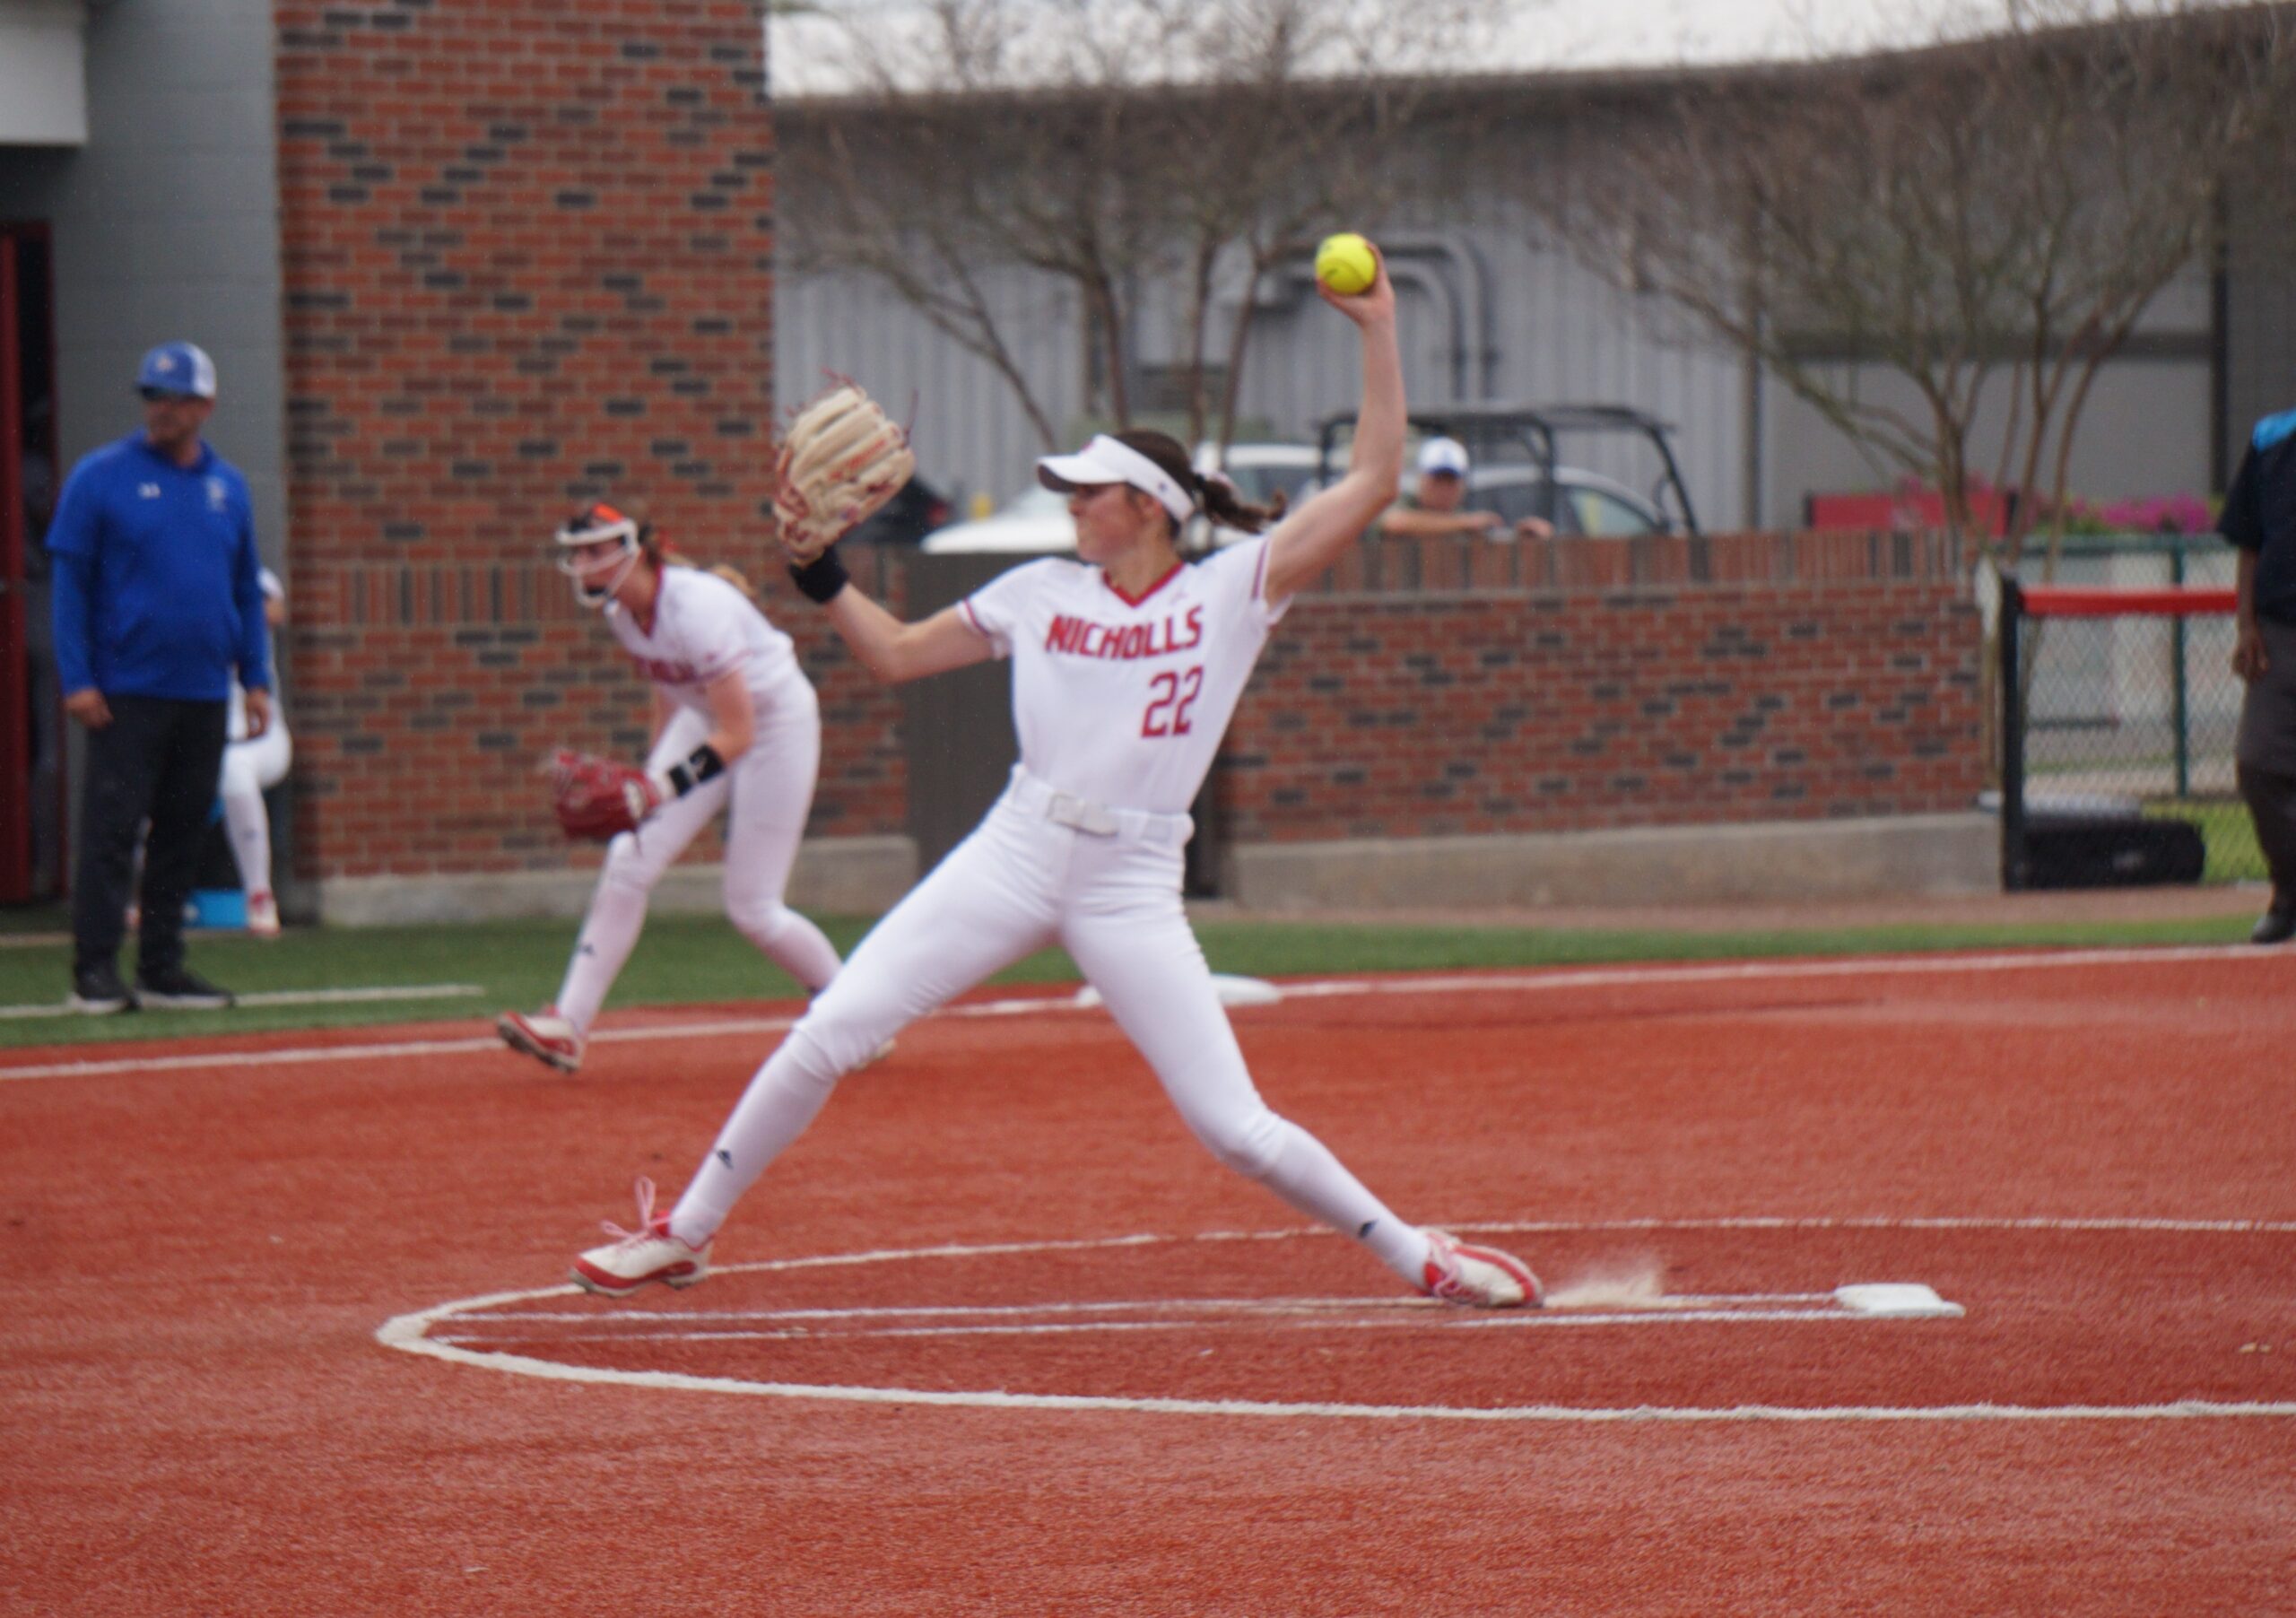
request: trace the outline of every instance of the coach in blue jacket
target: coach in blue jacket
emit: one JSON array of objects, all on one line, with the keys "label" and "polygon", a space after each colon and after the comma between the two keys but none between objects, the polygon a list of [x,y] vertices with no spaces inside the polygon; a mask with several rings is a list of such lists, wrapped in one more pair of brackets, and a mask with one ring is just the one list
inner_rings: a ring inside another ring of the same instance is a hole
[{"label": "coach in blue jacket", "polygon": [[[55,641],[65,709],[89,732],[74,896],[74,966],[72,1006],[103,1013],[134,1006],[221,1007],[232,996],[187,970],[181,923],[218,780],[234,670],[244,690],[250,736],[268,726],[270,675],[252,509],[244,477],[201,439],[217,393],[213,361],[196,345],[172,342],[145,354],[136,378],[145,413],[144,430],[86,455],[66,479],[45,542],[52,556]],[[136,986],[131,996],[117,972],[138,830],[148,818]]]}]

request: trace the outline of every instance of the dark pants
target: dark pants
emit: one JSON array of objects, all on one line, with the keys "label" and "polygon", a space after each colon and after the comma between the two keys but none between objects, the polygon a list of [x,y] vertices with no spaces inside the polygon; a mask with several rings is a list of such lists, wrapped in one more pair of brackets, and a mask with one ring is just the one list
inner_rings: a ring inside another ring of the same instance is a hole
[{"label": "dark pants", "polygon": [[2258,624],[2268,662],[2266,674],[2245,690],[2236,743],[2238,787],[2250,812],[2257,838],[2279,900],[2296,899],[2296,625],[2260,617]]},{"label": "dark pants", "polygon": [[2296,900],[2296,776],[2266,771],[2242,762],[2237,769],[2238,787],[2251,814],[2257,842],[2274,889],[2275,902]]},{"label": "dark pants", "polygon": [[94,963],[115,962],[123,937],[138,830],[148,817],[150,823],[140,900],[139,970],[145,974],[181,964],[183,912],[193,886],[204,832],[216,798],[227,725],[227,703],[107,695],[113,723],[89,732],[74,896],[75,971]]}]

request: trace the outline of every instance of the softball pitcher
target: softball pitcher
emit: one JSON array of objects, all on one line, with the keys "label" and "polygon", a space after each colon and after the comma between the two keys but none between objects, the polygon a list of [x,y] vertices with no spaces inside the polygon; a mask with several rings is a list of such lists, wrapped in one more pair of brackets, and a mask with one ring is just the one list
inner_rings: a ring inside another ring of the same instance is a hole
[{"label": "softball pitcher", "polygon": [[741,587],[715,572],[665,562],[664,548],[650,526],[602,503],[583,510],[555,535],[561,561],[582,603],[601,608],[612,631],[653,684],[656,739],[646,765],[650,808],[639,827],[613,837],[559,996],[538,1013],[503,1013],[497,1029],[509,1046],[569,1074],[580,1066],[589,1028],[642,929],[651,889],[704,826],[722,811],[727,815],[723,866],[726,909],[735,927],[813,994],[830,983],[840,968],[835,949],[813,922],[783,904],[783,894],[810,810],[820,752],[819,704],[786,635],[770,624]]},{"label": "softball pitcher", "polygon": [[1181,904],[1182,856],[1194,801],[1267,633],[1289,605],[1395,497],[1404,446],[1405,408],[1392,288],[1383,272],[1358,296],[1322,295],[1360,328],[1363,395],[1349,472],[1267,532],[1187,565],[1175,541],[1201,503],[1215,523],[1258,530],[1272,513],[1239,504],[1231,485],[1197,477],[1178,441],[1146,431],[1096,437],[1079,453],[1039,461],[1039,480],[1067,495],[1077,530],[1077,554],[1019,565],[955,606],[915,625],[902,622],[848,582],[832,550],[795,575],[868,668],[895,683],[999,657],[1011,659],[1021,765],[979,828],[879,924],[752,1081],[672,1213],[655,1215],[650,1181],[639,1180],[639,1228],[579,1257],[573,1279],[593,1292],[618,1297],[652,1280],[686,1286],[706,1275],[712,1238],[750,1184],[812,1121],[837,1083],[890,1035],[1021,956],[1057,941],[1065,946],[1200,1141],[1222,1161],[1366,1248],[1410,1284],[1450,1301],[1499,1307],[1541,1302],[1540,1283],[1518,1258],[1403,1222],[1312,1135],[1271,1110],[1257,1093]]}]

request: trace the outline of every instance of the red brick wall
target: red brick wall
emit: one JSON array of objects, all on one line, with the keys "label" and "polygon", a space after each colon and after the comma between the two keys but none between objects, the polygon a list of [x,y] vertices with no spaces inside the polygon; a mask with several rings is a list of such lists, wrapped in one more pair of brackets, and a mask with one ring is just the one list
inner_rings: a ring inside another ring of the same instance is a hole
[{"label": "red brick wall", "polygon": [[[761,19],[751,0],[407,0],[346,6],[280,0],[278,89],[290,391],[291,635],[299,875],[309,877],[558,867],[568,858],[542,806],[536,763],[561,744],[633,755],[644,743],[645,692],[545,561],[546,536],[565,511],[596,494],[645,500],[673,541],[767,580],[773,615],[799,636],[829,719],[815,835],[900,831],[907,804],[894,695],[870,685],[766,562],[771,382],[772,135],[760,86]],[[1278,631],[1240,712],[1218,777],[1230,839],[1254,842],[1904,813],[1964,807],[1981,781],[1978,628],[1955,562],[1922,539],[1754,535],[1683,541],[1365,545]]]},{"label": "red brick wall", "polygon": [[1366,546],[1336,573],[1330,592],[1300,599],[1272,637],[1231,727],[1218,783],[1225,835],[1235,843],[1513,832],[1925,813],[1970,808],[1984,780],[1980,622],[1952,549],[1935,536],[1727,535],[1694,549],[1684,542],[1561,541],[1550,547],[1483,543]]},{"label": "red brick wall", "polygon": [[[573,605],[543,553],[558,518],[596,495],[643,500],[674,544],[764,578],[773,393],[771,359],[772,135],[761,90],[760,10],[751,0],[413,0],[353,4],[279,0],[278,104],[290,400],[291,635],[299,874],[306,877],[555,866],[567,857],[542,808],[535,765],[559,744],[632,752],[642,744],[646,697],[599,624]],[[799,635],[833,713],[813,830],[825,834],[889,831],[902,822],[893,698],[867,689],[778,580],[768,610]]]}]

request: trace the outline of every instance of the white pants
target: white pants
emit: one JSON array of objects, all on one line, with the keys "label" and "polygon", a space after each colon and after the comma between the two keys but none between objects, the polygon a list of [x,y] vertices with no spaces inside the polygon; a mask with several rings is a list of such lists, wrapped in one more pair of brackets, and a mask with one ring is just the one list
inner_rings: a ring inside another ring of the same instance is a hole
[{"label": "white pants", "polygon": [[[661,806],[638,831],[613,838],[556,1007],[579,1031],[587,1031],[636,942],[652,887],[715,817],[726,814],[722,885],[727,917],[743,934],[810,992],[820,988],[839,973],[836,952],[814,924],[783,904],[784,894],[810,812],[820,754],[818,699],[809,683],[793,680],[757,713],[753,745],[719,775]],[[683,707],[665,726],[648,757],[648,769],[657,771],[688,757],[707,738],[710,722],[702,715]]]},{"label": "white pants", "polygon": [[291,764],[291,741],[284,722],[275,714],[262,736],[230,743],[224,752],[218,788],[230,844],[244,891],[252,895],[272,892],[271,843],[263,792],[283,779]]},{"label": "white pants", "polygon": [[[1269,1109],[1257,1092],[1181,902],[1182,852],[1191,826],[1186,814],[1154,815],[1075,804],[1016,769],[1013,782],[978,828],[868,934],[839,976],[755,1077],[673,1215],[677,1234],[695,1242],[714,1232],[751,1183],[816,1115],[837,1082],[901,1028],[1010,963],[1056,941],[1064,945],[1152,1067],[1192,1133],[1224,1164],[1266,1184],[1297,1208],[1368,1244],[1414,1284],[1426,1255],[1425,1239],[1400,1222],[1313,1137]],[[1097,833],[1054,816],[1100,824]]]}]

